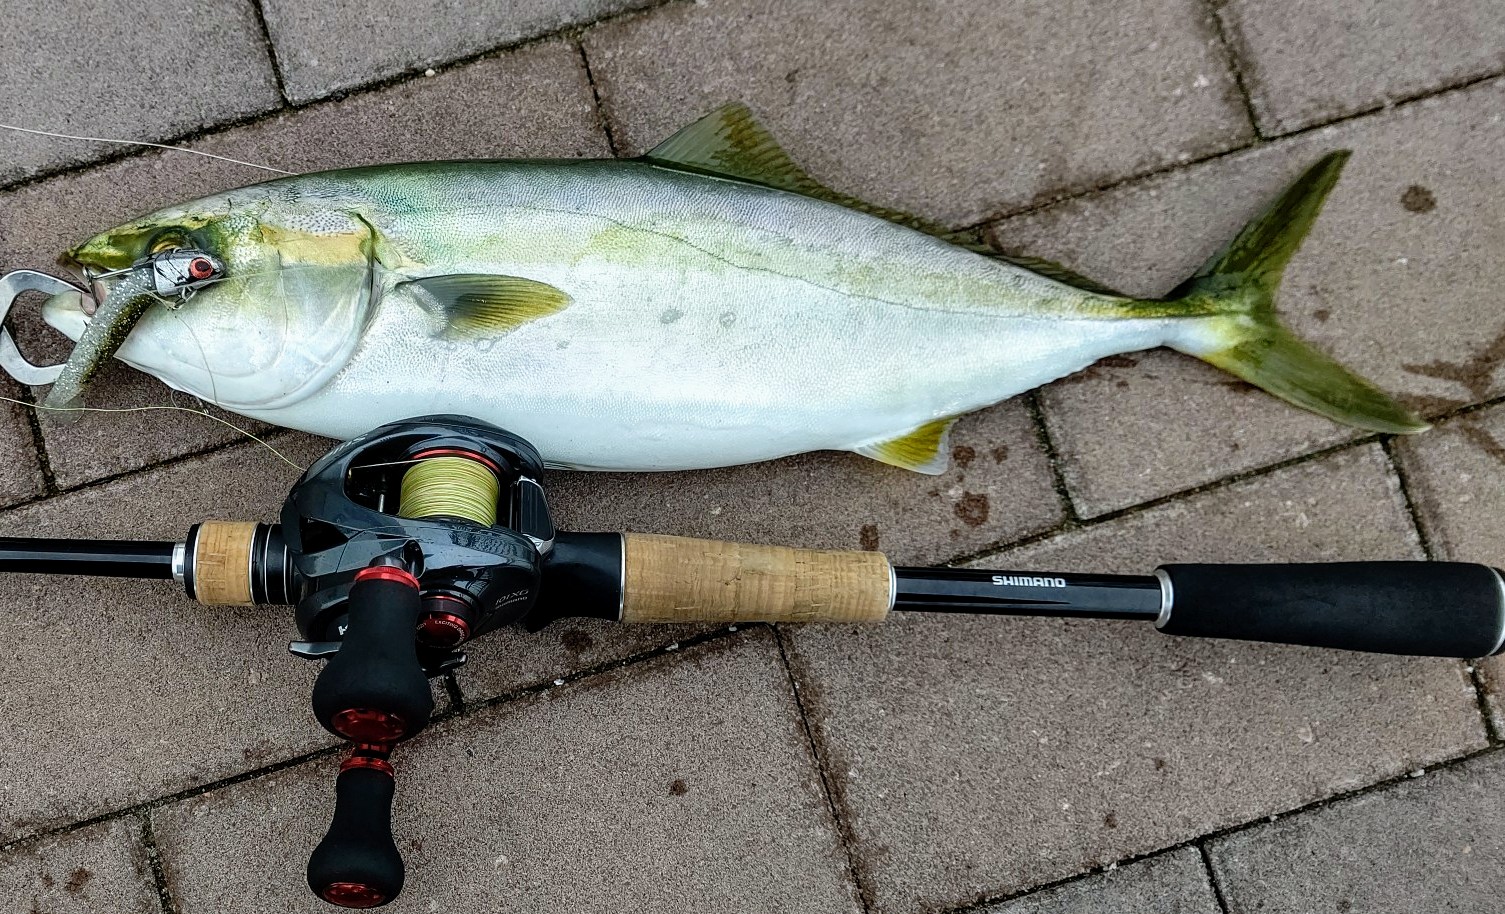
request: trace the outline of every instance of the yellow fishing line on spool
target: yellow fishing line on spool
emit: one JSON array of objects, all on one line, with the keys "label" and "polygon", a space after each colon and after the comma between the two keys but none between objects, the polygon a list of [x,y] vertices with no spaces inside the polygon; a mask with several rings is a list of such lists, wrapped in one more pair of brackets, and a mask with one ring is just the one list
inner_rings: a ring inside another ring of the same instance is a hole
[{"label": "yellow fishing line on spool", "polygon": [[499,482],[493,472],[475,460],[453,456],[436,456],[421,460],[404,473],[400,489],[398,516],[408,518],[447,516],[464,518],[486,526],[494,526],[499,496]]}]

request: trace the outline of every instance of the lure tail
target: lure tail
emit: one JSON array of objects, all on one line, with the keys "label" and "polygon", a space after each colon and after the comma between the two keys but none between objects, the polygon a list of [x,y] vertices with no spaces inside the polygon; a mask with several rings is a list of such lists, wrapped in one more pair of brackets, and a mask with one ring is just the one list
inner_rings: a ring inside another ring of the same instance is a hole
[{"label": "lure tail", "polygon": [[1351,153],[1343,149],[1326,155],[1297,180],[1266,211],[1248,224],[1237,237],[1169,295],[1167,300],[1188,312],[1211,315],[1188,326],[1187,332],[1168,342],[1171,347],[1202,359],[1290,403],[1351,426],[1384,433],[1415,433],[1430,427],[1381,390],[1298,338],[1279,323],[1275,307],[1276,290],[1286,265],[1303,240]]}]

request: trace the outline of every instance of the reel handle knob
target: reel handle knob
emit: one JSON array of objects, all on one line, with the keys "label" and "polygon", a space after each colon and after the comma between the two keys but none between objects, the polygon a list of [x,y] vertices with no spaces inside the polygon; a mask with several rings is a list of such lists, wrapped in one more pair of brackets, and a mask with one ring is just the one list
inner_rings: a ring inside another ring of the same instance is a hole
[{"label": "reel handle knob", "polygon": [[433,699],[416,650],[416,630],[422,605],[417,579],[406,568],[389,564],[374,564],[358,572],[349,596],[348,621],[341,646],[317,677],[312,700],[316,717],[327,730],[360,744],[391,744],[413,736],[426,725],[433,710]]},{"label": "reel handle knob", "polygon": [[311,856],[307,870],[308,885],[322,899],[339,907],[370,908],[386,904],[399,895],[404,883],[404,865],[391,833],[391,811],[395,788],[394,774],[381,749],[370,751],[359,750],[342,764],[336,783],[336,801],[332,825]]}]

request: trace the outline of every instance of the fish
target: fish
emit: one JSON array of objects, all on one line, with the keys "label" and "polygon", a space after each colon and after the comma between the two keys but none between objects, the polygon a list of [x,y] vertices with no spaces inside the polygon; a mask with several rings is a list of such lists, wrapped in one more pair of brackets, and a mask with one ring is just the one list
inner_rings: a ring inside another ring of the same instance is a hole
[{"label": "fish", "polygon": [[[918,473],[941,473],[949,463],[948,432],[958,418],[1119,354],[1165,346],[1204,360],[1296,406],[1365,430],[1401,435],[1428,427],[1385,392],[1294,335],[1278,319],[1274,301],[1283,270],[1312,225],[1350,154],[1342,149],[1321,158],[1194,274],[1161,299],[1127,296],[1049,261],[999,254],[975,236],[829,189],[798,166],[744,105],[718,108],[636,159],[448,161],[359,167],[279,178],[168,208],[102,232],[67,252],[62,263],[97,278],[165,252],[204,251],[223,266],[223,274],[180,305],[88,314],[78,295],[57,295],[44,305],[44,320],[72,339],[123,337],[114,356],[182,391],[254,419],[345,440],[390,421],[432,413],[466,414],[504,427],[532,441],[553,466],[595,470],[683,470],[751,463],[817,450],[845,450]],[[124,280],[103,280],[106,302]]]}]

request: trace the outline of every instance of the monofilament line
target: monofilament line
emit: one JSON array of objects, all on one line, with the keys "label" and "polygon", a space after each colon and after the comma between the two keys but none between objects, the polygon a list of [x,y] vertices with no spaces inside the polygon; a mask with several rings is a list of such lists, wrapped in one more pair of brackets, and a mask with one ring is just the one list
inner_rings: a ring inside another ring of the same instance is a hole
[{"label": "monofilament line", "polygon": [[149,147],[191,154],[285,175],[293,175],[293,172],[274,167],[246,161],[189,148],[148,141],[116,139],[67,134],[23,127],[0,123],[0,128],[18,132],[48,137],[80,141]]},{"label": "monofilament line", "polygon": [[184,412],[206,418],[225,426],[265,448],[282,461],[301,473],[308,469],[295,462],[279,450],[257,435],[205,410],[198,410],[186,407],[167,405],[153,405],[118,408],[110,408],[79,406],[73,407],[50,407],[0,395],[0,402],[5,402],[40,411],[59,412],[65,413],[71,412],[124,413],[161,410]]}]

